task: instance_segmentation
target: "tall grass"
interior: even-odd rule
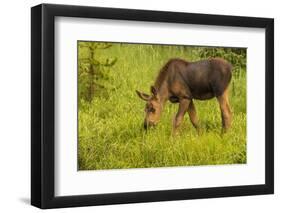
[[[113,44],[113,47],[95,53],[112,57],[117,57],[117,63],[107,72],[109,76],[107,80],[110,86],[106,95],[94,97],[91,102],[84,101],[80,99],[79,103],[78,124],[79,139],[78,144],[78,160],[79,170],[130,168],[165,167],[178,166],[231,164],[246,163],[246,73],[243,69],[240,74],[233,77],[230,90],[230,102],[233,114],[232,127],[228,133],[221,135],[221,120],[219,108],[216,99],[205,101],[194,101],[200,122],[202,132],[199,136],[192,126],[187,114],[179,130],[178,134],[174,136],[171,134],[172,126],[172,119],[178,108],[177,104],[167,103],[158,126],[146,132],[142,128],[144,117],[144,103],[135,93],[136,89],[149,93],[149,88],[154,82],[160,68],[166,63],[168,59],[177,57],[191,61],[199,59],[192,47],[186,48],[175,46],[139,45],[127,44]]]

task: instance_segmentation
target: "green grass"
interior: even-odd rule
[[[228,133],[221,135],[221,121],[219,107],[216,99],[205,101],[194,101],[200,122],[202,132],[199,136],[191,124],[187,114],[176,136],[171,135],[172,125],[172,119],[178,108],[177,104],[167,103],[158,126],[146,132],[142,128],[144,117],[144,102],[136,95],[135,90],[137,89],[148,93],[149,89],[160,69],[168,59],[178,57],[192,61],[196,59],[193,47],[186,49],[171,46],[163,47],[147,45],[124,45],[115,44],[110,48],[102,50],[97,50],[96,54],[102,56],[117,57],[119,61],[110,69],[108,81],[110,87],[106,95],[94,97],[90,103],[80,99],[78,118],[79,124],[78,160],[79,170],[161,167],[228,164],[235,164],[246,163],[246,77],[245,70],[239,75],[233,77],[230,90],[230,102],[233,113],[233,121],[231,129]]]

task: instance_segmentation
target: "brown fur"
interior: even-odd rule
[[[151,96],[138,91],[136,92],[143,100],[147,101],[144,127],[155,125],[159,122],[162,110],[167,100],[173,103],[179,103],[179,108],[174,119],[173,124],[175,130],[181,123],[186,112],[188,112],[191,121],[194,127],[198,129],[198,120],[195,107],[192,99],[205,100],[216,97],[220,105],[222,120],[222,125],[225,130],[229,128],[231,123],[231,112],[228,97],[228,86],[231,80],[232,72],[232,67],[230,63],[220,58],[211,58],[211,59],[194,62],[190,62],[180,59],[171,59],[163,66],[158,75],[153,86],[151,88]]]

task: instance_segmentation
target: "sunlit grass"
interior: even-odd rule
[[[233,113],[233,121],[231,129],[228,133],[221,135],[221,121],[219,108],[216,99],[205,101],[194,101],[199,118],[202,132],[198,135],[192,126],[187,115],[177,135],[173,136],[171,132],[172,128],[172,119],[177,110],[178,104],[167,103],[158,126],[146,132],[142,128],[144,116],[144,102],[136,94],[134,90],[138,89],[148,93],[150,85],[152,85],[159,70],[169,58],[179,57],[188,60],[196,60],[191,49],[182,49],[175,47],[156,48],[148,45],[143,46],[133,45],[115,45],[110,48],[101,52],[118,58],[117,62],[110,71],[109,82],[111,86],[106,96],[94,97],[91,103],[80,100],[78,118],[79,123],[78,164],[80,170],[159,167],[207,165],[246,163],[246,76],[245,72],[238,77],[234,76],[230,89],[230,102]]]

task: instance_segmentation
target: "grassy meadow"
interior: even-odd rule
[[[94,49],[90,54],[87,44],[92,42],[83,42],[83,45],[79,46],[81,42],[78,42],[78,62],[90,57],[85,66],[90,64],[93,72],[99,70],[99,75],[92,76],[89,82],[86,72],[92,71],[87,68],[80,67],[78,71],[79,83],[78,140],[78,170],[88,170],[134,168],[186,166],[230,164],[237,164],[246,163],[246,68],[235,67],[230,88],[230,103],[233,114],[232,128],[225,134],[221,135],[221,117],[218,103],[215,98],[207,101],[194,101],[199,119],[202,134],[198,135],[191,123],[187,113],[177,135],[172,135],[172,120],[178,108],[178,104],[167,103],[162,114],[161,120],[157,127],[146,132],[143,128],[145,102],[136,95],[135,89],[148,93],[161,67],[171,58],[177,57],[191,61],[198,60],[202,57],[198,54],[199,48],[194,47],[126,44],[113,43],[108,47]],[[86,94],[85,84],[90,88],[90,96]],[[99,86],[88,85],[94,83]]]

